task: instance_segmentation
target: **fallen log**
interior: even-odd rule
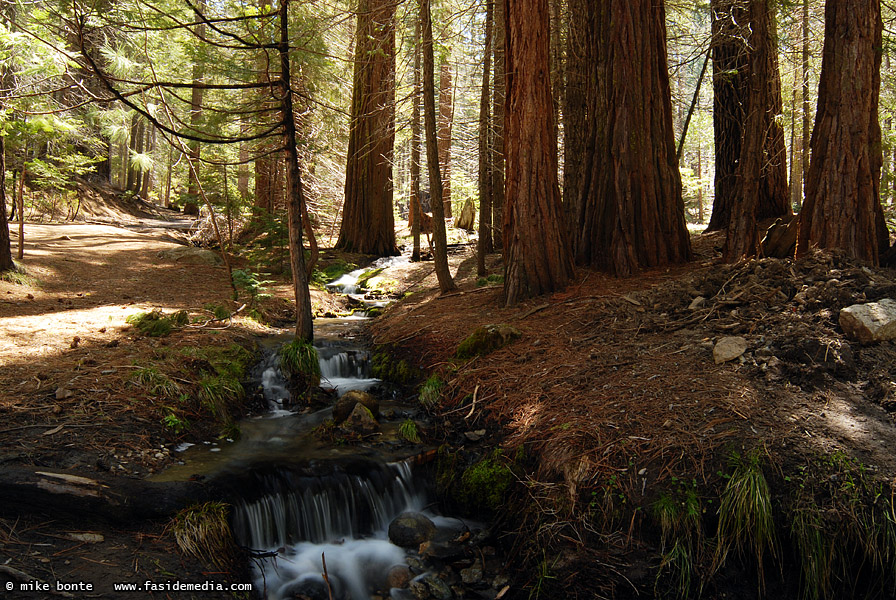
[[[88,475],[55,469],[45,469],[18,467],[0,468],[0,514],[8,515],[35,512],[57,516],[63,514],[74,517],[116,523],[128,523],[139,520],[165,517],[194,504],[221,498],[220,490],[213,484],[189,481],[181,482],[158,482],[92,473]]]

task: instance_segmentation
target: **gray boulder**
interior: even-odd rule
[[[420,544],[431,540],[437,530],[434,524],[427,516],[420,513],[412,512],[405,512],[398,516],[390,523],[388,531],[389,538],[392,543],[398,546],[406,548],[417,548]]]
[[[845,334],[850,338],[864,344],[896,339],[896,300],[886,298],[877,302],[853,305],[840,310],[839,323]]]
[[[740,337],[726,337],[719,340],[713,349],[713,357],[716,364],[719,364],[739,358],[747,350],[748,344],[744,338]]]

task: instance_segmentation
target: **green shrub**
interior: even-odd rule
[[[157,309],[148,313],[144,312],[136,313],[127,317],[125,321],[134,326],[143,334],[152,337],[161,337],[169,335],[174,329],[185,326],[189,321],[189,317],[186,311],[182,310],[166,315],[161,310]]]

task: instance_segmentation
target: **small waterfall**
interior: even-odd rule
[[[328,345],[324,342],[317,346],[321,371],[321,387],[333,389],[340,395],[350,390],[366,390],[381,381],[370,377],[370,356],[367,351],[334,345]]]
[[[265,352],[262,359],[254,368],[255,379],[258,383],[269,408],[273,412],[283,411],[285,406],[289,404],[291,396],[286,379],[281,372],[279,355],[276,349],[270,349]]]
[[[426,503],[424,494],[414,487],[410,465],[406,463],[366,464],[318,475],[298,474],[283,470],[258,474],[242,489],[257,489],[262,494],[254,499],[234,503],[233,530],[240,543],[255,550],[276,552],[276,558],[258,559],[255,564],[255,584],[268,600],[278,600],[303,595],[326,598],[326,585],[321,576],[323,558],[326,562],[334,598],[368,599],[371,591],[384,587],[389,568],[406,562],[405,551],[388,541],[386,532],[390,521],[406,510],[420,511]]]
[[[255,485],[267,492],[255,500],[238,502],[235,507],[233,526],[236,536],[247,546],[257,549],[279,548],[285,545],[305,541],[316,543],[332,542],[346,537],[359,538],[387,528],[392,519],[405,510],[421,510],[425,499],[413,487],[410,466],[405,463],[393,463],[385,465],[370,465],[367,474],[352,474],[341,472],[318,476],[297,475],[282,471],[258,476]]]

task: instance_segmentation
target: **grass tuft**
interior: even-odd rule
[[[422,405],[428,409],[432,408],[440,402],[442,397],[442,393],[445,383],[438,375],[431,375],[424,383],[421,387],[419,393],[419,399]]]
[[[399,434],[401,438],[411,443],[418,444],[421,442],[420,432],[416,422],[411,419],[407,419],[399,425]]]
[[[196,559],[204,564],[212,566],[221,571],[228,571],[232,566],[236,557],[236,546],[228,522],[229,505],[219,502],[209,502],[180,511],[174,518],[170,525],[179,549],[186,555]]]
[[[310,343],[297,339],[283,345],[279,351],[281,369],[286,374],[292,377],[302,377],[312,386],[319,386],[321,373],[319,359],[316,349]]]
[[[169,335],[174,329],[185,326],[189,321],[188,313],[183,310],[166,315],[160,310],[156,309],[148,313],[144,312],[136,313],[127,317],[125,321],[134,326],[143,334],[152,337],[163,337]]]

